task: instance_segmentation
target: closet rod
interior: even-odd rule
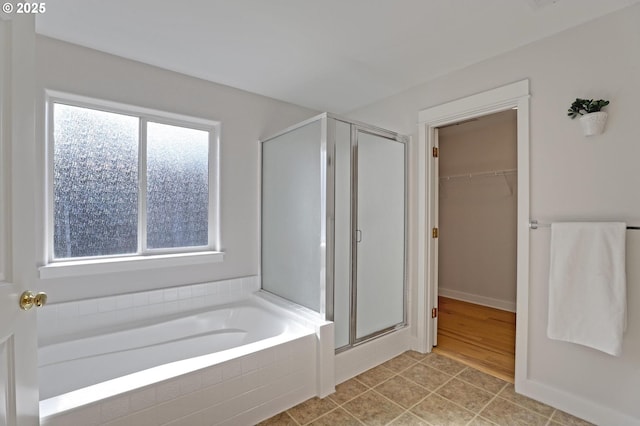
[[[500,176],[504,176],[518,173],[517,172],[517,169],[507,169],[505,170],[500,170],[485,172],[481,172],[464,174],[447,176],[440,176],[440,179],[450,180],[451,179],[470,178],[479,177]]]
[[[529,228],[531,229],[546,228],[551,227],[551,223],[540,223],[536,220],[530,220],[529,224]],[[629,230],[640,230],[640,226],[627,226],[626,229]]]

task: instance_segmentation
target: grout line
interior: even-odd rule
[[[457,378],[465,383],[470,385],[485,392],[492,394],[497,395],[505,389],[510,383],[503,380],[495,377],[496,376],[490,376],[492,377],[502,381],[506,383],[496,392],[495,393],[486,389],[479,385],[463,378],[459,377],[457,377],[461,372],[455,377]],[[471,369],[487,375],[489,375],[473,367],[468,366],[467,369]]]
[[[469,423],[466,424],[469,425],[475,420],[480,419],[481,419],[485,422],[487,422],[491,424],[492,425],[498,426],[498,424],[492,421],[487,419],[488,418],[483,417],[479,414],[478,414],[472,419],[471,419]]]
[[[341,408],[351,416],[356,419],[359,423],[364,425],[365,423],[360,420],[355,414],[350,411],[345,407],[343,406],[347,403],[344,404],[339,406],[339,408]],[[363,394],[373,389],[371,388],[370,388],[366,390],[368,391],[363,392]],[[360,395],[362,395],[361,393]]]
[[[553,414],[556,410],[554,407],[554,409],[548,417],[525,406],[524,406],[497,394],[496,393],[496,397],[501,399],[502,400],[512,404],[529,412],[544,419],[545,417],[550,422],[553,415]]]
[[[454,379],[456,376],[466,369],[465,367],[459,372],[455,375],[451,375],[443,371],[425,364],[425,366],[433,369],[450,377],[444,382],[439,386],[432,390],[409,379],[403,376],[400,376],[415,384],[430,392],[404,411],[415,416],[428,424],[431,424],[421,417],[416,415],[410,411],[429,397],[435,395],[453,403],[464,410],[474,414],[474,419],[476,414],[454,402],[449,400],[438,394],[435,392]]]
[[[319,420],[320,419],[327,416],[331,413],[339,409],[341,409],[350,415],[360,423],[363,424],[360,420],[347,410],[340,405],[337,405],[336,407],[316,418],[306,423],[305,425],[308,425]]]
[[[359,424],[365,425],[367,424],[362,421],[354,414],[350,411],[344,407],[341,407],[343,410],[356,420]]]
[[[424,423],[429,426],[434,426],[434,425],[421,417],[413,413],[407,409],[402,413],[390,421],[391,422],[386,423],[386,425],[390,425],[396,420],[405,415],[406,415],[417,418],[420,421]]]
[[[405,411],[418,418],[429,425],[433,425],[425,419],[417,414],[414,414],[411,410],[413,409],[423,402],[429,397],[435,394],[434,392],[430,392],[430,393],[413,405],[408,409]]]
[[[414,366],[419,363],[426,367],[450,377],[446,381],[432,390],[416,382],[397,373],[395,375],[403,378],[431,392],[404,411],[409,412],[431,395],[435,395],[443,399],[452,403],[462,409],[474,415],[470,421],[473,421],[486,406],[497,397],[498,393],[502,391],[508,384],[507,381],[498,392],[494,394],[490,401],[476,413],[449,399],[437,393],[437,391],[445,386],[455,378],[457,378],[465,383],[469,383],[457,377],[463,372],[470,368],[477,371],[481,371],[462,363],[459,363],[465,366],[459,371],[453,375],[429,364],[423,363],[428,358],[426,357],[411,366]],[[491,392],[470,383],[469,384],[487,393],[491,394]],[[395,376],[393,376],[388,379],[375,386],[377,386],[389,380]],[[389,399],[377,392],[375,392],[388,399]],[[419,417],[421,420],[426,421],[420,417]],[[372,387],[371,389],[375,391]],[[401,413],[398,417],[402,415]],[[455,360],[453,361],[460,362]]]
[[[389,421],[390,422],[385,423],[386,425],[390,425],[396,420],[404,415],[404,414],[408,412],[406,410],[400,413],[400,414]]]
[[[296,425],[301,426],[301,423],[297,421],[297,419],[288,412],[288,410],[287,409],[286,413],[289,418],[293,420],[293,421]]]
[[[477,416],[481,416],[480,415],[496,398],[498,398],[498,393],[502,391],[504,388],[504,386],[501,390],[494,394],[492,398],[482,407],[478,410]],[[495,424],[494,422],[490,420],[491,422]]]
[[[465,407],[454,401],[453,401],[438,393],[436,392],[450,382],[456,377],[452,376],[452,377],[441,385],[435,390],[432,392],[435,394],[446,401],[450,402],[464,410],[474,415],[475,416],[480,413],[476,413]],[[493,396],[497,396],[497,394]],[[472,419],[470,421],[474,419],[472,417]]]
[[[289,412],[289,410],[287,410],[284,412],[297,426],[301,426],[300,422],[297,421]],[[267,420],[269,420],[268,418]]]
[[[399,407],[403,410],[407,410],[403,406],[387,397],[376,390],[372,388],[373,389],[369,389],[373,392],[387,400],[393,404]]]
[[[556,408],[548,405],[536,400],[529,398],[533,401],[543,404],[551,408],[552,408],[551,414],[548,417],[530,408],[516,402],[498,394],[497,395],[498,397],[517,406],[533,413],[541,417],[546,418],[550,421],[553,416],[553,415],[557,410]],[[527,398],[529,397],[524,396]]]
[[[287,412],[287,414],[292,420],[293,418],[294,423],[297,423],[295,424],[301,426],[301,423],[293,416]]]
[[[372,388],[358,381],[360,383],[367,388],[363,391],[358,393],[354,396],[347,400],[341,403],[338,402],[329,396],[328,397],[335,403],[339,406],[341,406],[347,403],[352,401],[368,391],[368,390],[372,389]]]
[[[374,392],[395,405],[400,407],[403,411],[396,417],[386,424],[388,424],[392,422],[404,414],[410,412],[410,410],[423,401],[430,395],[434,392],[424,386],[417,383],[399,374],[394,372],[395,374],[389,378],[381,382],[375,386],[367,389]],[[407,380],[424,389],[428,391],[429,393],[408,408],[406,408],[377,391],[374,388],[390,380],[396,376]],[[417,417],[426,422],[427,421],[417,416]]]
[[[344,403],[339,405],[339,407],[349,414],[362,424],[364,424],[362,421],[345,407],[344,406],[349,402],[361,396],[367,392],[372,391],[386,399],[390,402],[400,407],[404,411],[398,416],[391,420],[391,422],[400,416],[406,411],[403,407],[373,389],[399,375],[400,374],[380,364],[380,366],[392,372],[392,376],[382,381],[374,386],[370,386],[358,379],[357,380],[357,376],[352,378],[364,385],[367,389],[356,397],[355,397]],[[364,372],[360,374],[367,373]]]

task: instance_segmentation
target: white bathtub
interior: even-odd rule
[[[119,419],[124,424],[167,424],[180,420],[186,425],[237,424],[259,420],[288,406],[297,392],[297,399],[313,396],[316,392],[317,330],[307,321],[295,321],[291,314],[256,295],[233,304],[220,306],[212,310],[201,310],[188,316],[173,315],[159,322],[146,319],[126,328],[119,326],[99,335],[87,335],[42,345],[39,349],[40,405],[42,425],[103,424]]]

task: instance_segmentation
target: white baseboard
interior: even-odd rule
[[[354,347],[336,355],[335,360],[335,381],[336,385],[343,382],[392,358],[402,353],[411,348],[410,337],[410,327],[406,327],[402,329]]]
[[[490,307],[511,312],[516,312],[516,302],[492,298],[473,294],[439,287],[438,292],[440,296],[472,303]]]
[[[639,423],[639,419],[631,417],[625,414],[601,405],[594,401],[581,398],[577,396],[533,380],[528,379],[516,383],[516,392],[517,392],[568,413],[598,425],[607,426],[637,426]]]

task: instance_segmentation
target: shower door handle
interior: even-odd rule
[[[356,242],[358,243],[362,242],[362,230],[356,230]]]

